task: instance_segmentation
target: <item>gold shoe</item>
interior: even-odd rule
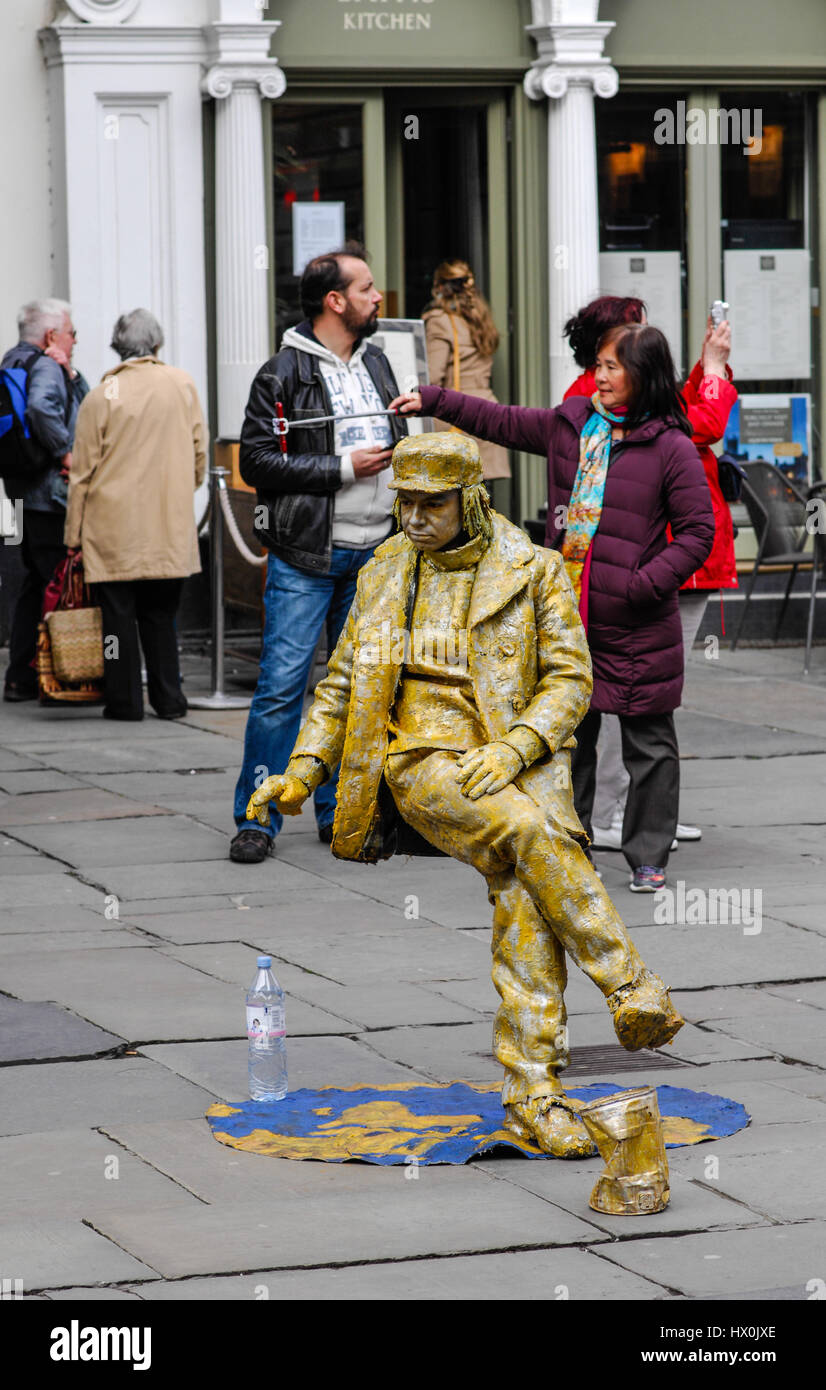
[[[574,1104],[565,1095],[546,1095],[521,1101],[505,1106],[505,1128],[521,1139],[535,1142],[544,1152],[560,1158],[578,1158],[594,1156],[597,1150],[584,1125],[574,1110]]]
[[[622,1046],[628,1050],[637,1050],[644,1047],[658,1048],[671,1041],[685,1021],[674,1008],[666,984],[655,974],[644,967],[636,977],[607,996],[607,1003],[612,1013],[615,1031]]]

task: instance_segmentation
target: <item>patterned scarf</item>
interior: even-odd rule
[[[597,391],[591,398],[594,410],[583,429],[580,438],[580,458],[568,508],[568,521],[562,552],[567,571],[573,585],[578,604],[581,600],[583,571],[588,553],[600,522],[611,444],[612,426],[623,423],[627,412],[625,407],[613,414],[602,405]]]

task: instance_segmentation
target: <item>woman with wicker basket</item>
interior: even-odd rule
[[[204,479],[207,433],[195,385],[188,373],[159,361],[157,354],[164,341],[161,326],[147,310],[137,309],[117,319],[111,345],[122,359],[87,396],[78,414],[64,540],[71,553],[81,548],[86,578],[101,609],[104,644],[104,718],[140,721],[144,714],[141,674],[141,647],[146,667],[149,702],[160,719],[181,718],[188,709],[181,687],[175,620],[185,577],[200,570],[192,494]]]

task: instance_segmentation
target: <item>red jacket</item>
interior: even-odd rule
[[[732,589],[738,587],[735,563],[733,527],[729,506],[723,497],[719,483],[716,457],[709,446],[722,439],[730,411],[737,398],[737,392],[731,381],[712,376],[703,376],[701,363],[697,362],[683,388],[689,420],[693,431],[692,438],[701,458],[711,494],[715,525],[715,533],[712,551],[705,563],[681,586],[688,590]],[[583,372],[567,390],[564,398],[593,395],[596,385],[593,372]]]

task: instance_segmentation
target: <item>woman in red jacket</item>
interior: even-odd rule
[[[709,559],[681,586],[679,603],[687,661],[703,618],[710,590],[738,588],[731,514],[720,488],[716,458],[709,446],[722,440],[730,411],[737,396],[727,364],[731,346],[730,325],[726,320],[715,330],[709,318],[700,357],[682,390],[694,442],[702,461],[711,496],[715,526],[714,542]],[[646,322],[645,304],[640,298],[606,295],[593,300],[566,323],[564,332],[581,373],[564,394],[566,398],[592,395],[595,388],[594,369],[598,340],[609,328],[623,323]],[[594,848],[620,849],[623,814],[628,781],[620,753],[618,726],[612,720],[604,721],[600,742],[600,760],[593,816]],[[676,840],[697,840],[702,836],[699,827],[678,823]]]

